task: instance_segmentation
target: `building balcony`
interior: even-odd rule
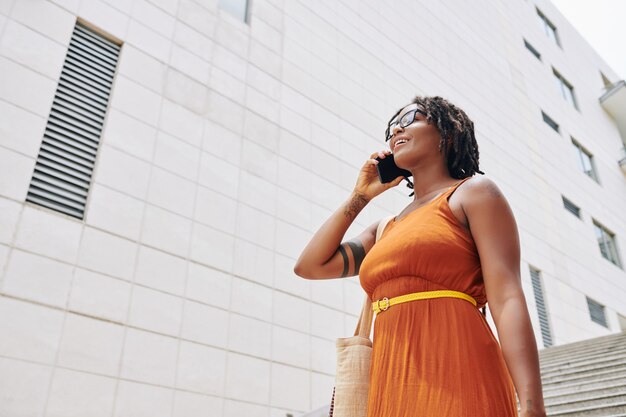
[[[623,145],[619,162],[620,167],[626,175],[626,84],[624,80],[621,80],[607,87],[605,91],[599,99],[601,106],[613,117],[616,122],[622,139]]]

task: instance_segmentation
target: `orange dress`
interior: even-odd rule
[[[514,387],[499,344],[479,309],[487,303],[478,252],[470,233],[457,221],[448,204],[448,199],[458,186],[469,178],[465,178],[429,202],[417,208],[399,220],[391,220],[378,241],[367,254],[360,267],[360,284],[373,301],[415,292],[439,290],[456,290],[470,295],[478,302],[478,308],[466,300],[455,298],[442,298],[410,301],[392,306],[375,316],[367,417],[517,417],[517,405]]]

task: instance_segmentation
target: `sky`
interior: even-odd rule
[[[550,0],[617,74],[620,80],[626,79],[626,0]]]

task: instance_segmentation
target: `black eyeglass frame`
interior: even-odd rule
[[[389,141],[393,135],[393,130],[399,123],[402,128],[404,128],[415,122],[415,116],[417,112],[427,117],[427,114],[417,108],[410,110],[400,116],[397,115],[393,117],[398,119],[398,121],[390,123],[385,131],[385,138],[386,136],[385,142]],[[412,111],[413,115],[409,120],[412,120],[405,124],[399,122],[407,115],[411,113]]]

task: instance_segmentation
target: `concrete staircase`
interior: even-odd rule
[[[611,335],[545,349],[540,351],[540,362],[545,405],[548,417],[626,417],[626,332]]]

